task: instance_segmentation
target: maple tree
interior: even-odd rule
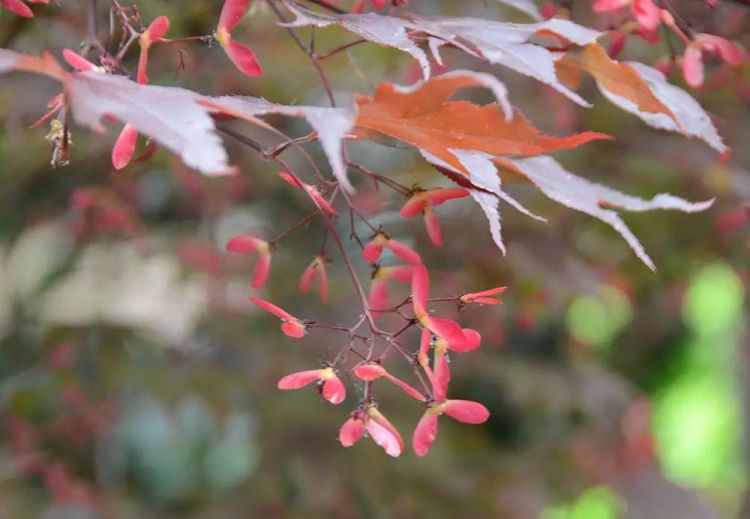
[[[576,22],[563,4],[525,0],[497,0],[528,22],[520,24],[480,17],[423,16],[406,1],[227,0],[204,8],[213,15],[209,34],[180,34],[165,13],[144,20],[137,2],[105,1],[112,22],[108,39],[97,28],[103,9],[93,0],[81,49],[49,48],[37,55],[13,49],[0,49],[0,74],[25,73],[52,78],[59,88],[34,126],[48,125],[53,169],[87,160],[71,146],[76,125],[104,136],[111,121],[123,125],[110,150],[112,168],[126,171],[152,159],[162,146],[185,167],[210,177],[233,178],[249,174],[233,145],[245,147],[272,166],[275,181],[289,191],[290,204],[304,204],[308,214],[290,226],[271,222],[259,233],[249,226],[206,255],[193,259],[209,270],[221,270],[220,261],[236,262],[247,273],[246,301],[281,321],[282,333],[304,345],[315,331],[325,332],[330,345],[320,365],[280,377],[278,389],[292,390],[315,385],[326,402],[348,408],[337,438],[349,448],[366,434],[390,456],[402,455],[406,425],[391,423],[379,394],[388,381],[421,406],[423,413],[410,434],[412,450],[419,457],[426,455],[438,435],[438,417],[445,415],[465,424],[483,424],[491,415],[486,406],[453,393],[450,361],[481,348],[483,331],[464,327],[448,307],[471,312],[497,312],[503,295],[514,291],[499,279],[488,286],[467,286],[461,294],[445,294],[436,280],[437,270],[403,233],[373,217],[377,212],[362,207],[363,192],[399,206],[400,219],[422,218],[428,240],[436,248],[459,238],[442,230],[437,208],[475,202],[486,218],[500,261],[506,249],[501,222],[501,204],[537,221],[545,221],[508,187],[525,183],[562,206],[593,216],[612,227],[650,270],[658,266],[619,213],[671,210],[693,213],[708,210],[714,200],[690,201],[665,192],[641,199],[568,171],[552,154],[581,147],[596,147],[619,137],[591,129],[548,135],[546,120],[535,123],[514,104],[516,81],[543,85],[545,94],[581,111],[607,101],[653,128],[685,138],[682,146],[708,146],[717,164],[732,161],[731,148],[742,144],[723,140],[715,119],[697,100],[712,77],[728,74],[745,83],[749,57],[741,43],[728,35],[694,31],[671,2],[655,0],[595,0],[586,10],[612,23],[603,31]],[[274,31],[290,36],[315,72],[327,104],[287,104],[249,95],[212,95],[189,88],[189,75],[214,74],[184,65],[186,54],[221,50],[232,64],[235,84],[251,85],[280,65],[264,58],[262,44],[246,44],[241,26],[263,9],[275,20]],[[402,76],[344,94],[326,73],[326,61],[368,43],[389,57],[399,51],[415,61],[411,83]],[[78,234],[123,233],[136,238],[148,233],[126,206],[103,190],[81,187],[71,201],[81,220]],[[334,269],[344,271],[351,282],[346,296],[358,304],[355,320],[345,325],[319,320],[312,313],[296,314],[294,299],[277,301],[263,292],[270,282],[292,284],[303,296],[315,292],[322,306],[346,289],[330,280]],[[355,146],[376,146],[413,150],[421,164],[430,166],[433,176],[415,185],[353,157]],[[277,268],[277,255],[299,230],[320,228],[320,248],[306,258],[304,270],[291,276]],[[67,6],[42,1],[0,0],[1,8],[24,18],[65,11]],[[629,39],[665,47],[665,58],[652,64],[619,60]],[[170,86],[155,83],[154,55],[164,49],[177,50],[179,74]],[[324,53],[315,39],[334,26],[346,37]],[[309,132],[295,139],[285,134],[281,120],[303,121]],[[473,60],[474,69],[452,67],[447,57],[456,54]],[[327,163],[321,164],[306,149],[308,142],[318,145]],[[499,70],[518,75],[505,83],[494,73]],[[278,139],[272,146],[263,145],[258,133]],[[143,153],[136,154],[141,136],[147,139]],[[593,95],[588,83],[595,84],[602,96]]]

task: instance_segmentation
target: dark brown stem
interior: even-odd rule
[[[346,10],[332,4],[325,0],[305,0],[311,3],[317,5],[326,9],[333,12],[340,14],[349,14]]]
[[[104,47],[98,37],[99,28],[98,19],[98,0],[89,0],[87,10],[87,35],[82,49],[82,53],[85,57],[94,49],[100,52],[104,52]]]
[[[340,46],[321,54],[317,53],[314,54],[314,57],[319,60],[323,60],[335,55],[343,51],[358,45],[362,43],[366,43],[368,41],[363,39],[359,39]]]
[[[340,235],[333,225],[327,214],[322,210],[318,208],[317,212],[323,222],[329,230],[331,235],[336,243],[343,260],[352,280],[362,308],[372,332],[381,335],[385,335],[378,328],[370,311],[365,291],[348,254]],[[219,127],[221,131],[231,136],[240,142],[247,145],[263,156],[263,149],[261,145],[252,139],[227,128]],[[300,181],[292,168],[283,160],[279,157],[266,157],[274,161],[299,182]]]
[[[317,211],[309,214],[299,221],[269,241],[268,243],[272,245],[272,246],[276,244],[285,237],[293,232],[306,225],[310,223],[318,214]]]
[[[289,27],[284,27],[295,42],[298,47],[308,56],[320,78],[321,82],[328,97],[331,105],[335,107],[336,103],[330,83],[319,61],[315,56],[311,48],[304,43],[293,28]],[[284,15],[276,5],[274,0],[269,0],[268,3],[271,8],[282,23],[286,23],[288,21]]]
[[[348,165],[360,171],[376,181],[376,183],[382,183],[394,190],[406,196],[411,190],[411,189],[389,178],[374,172],[360,164],[349,162]]]
[[[694,39],[694,32],[688,22],[683,18],[680,15],[671,4],[670,0],[654,0],[655,5],[665,10],[671,14],[677,27],[684,35],[687,39],[692,40]]]

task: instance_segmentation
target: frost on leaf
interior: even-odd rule
[[[502,253],[506,254],[506,248],[503,241],[501,231],[501,216],[499,212],[499,199],[504,201],[526,215],[542,221],[547,221],[530,212],[501,188],[501,178],[491,156],[483,153],[466,150],[451,149],[450,151],[457,157],[462,165],[469,173],[469,181],[473,188],[469,188],[470,195],[483,211],[488,221],[492,238]],[[423,150],[419,150],[425,158],[433,165],[446,171],[461,175],[462,173],[438,158]]]
[[[542,21],[543,18],[536,4],[531,0],[497,0],[497,2],[511,7],[526,14],[536,21]]]
[[[686,91],[668,83],[663,74],[658,70],[643,64],[629,61],[628,65],[638,72],[650,87],[655,96],[667,106],[674,115],[674,119],[663,117],[658,115],[649,119],[643,117],[644,121],[656,128],[684,133],[690,136],[699,138],[720,153],[724,153],[728,150],[707,114],[696,100]]]
[[[292,26],[313,26],[323,27],[335,24],[372,42],[399,49],[412,55],[422,67],[426,79],[429,75],[429,65],[423,51],[413,41],[426,38],[437,62],[441,63],[439,49],[442,45],[449,44],[471,55],[494,64],[499,64],[551,86],[579,104],[589,106],[587,102],[560,82],[555,71],[556,54],[535,41],[541,36],[575,45],[582,46],[595,42],[600,33],[567,20],[555,19],[529,24],[513,24],[474,18],[418,18],[406,19],[379,15],[372,13],[361,15],[321,15],[302,9],[287,2],[287,6],[297,17]],[[529,3],[516,1],[510,2],[519,6]]]
[[[335,15],[327,15],[315,13],[290,2],[286,2],[286,6],[297,18],[293,21],[282,25],[289,27],[297,27],[306,26],[325,27],[335,24],[369,41],[385,46],[396,48],[409,54],[418,61],[425,79],[430,78],[430,65],[426,53],[408,37],[407,31],[411,29],[410,23],[406,20],[394,17],[384,16],[374,13]]]
[[[103,130],[100,119],[106,116],[111,116],[136,128],[139,132],[152,138],[181,157],[186,165],[207,174],[227,174],[230,170],[227,161],[227,154],[215,129],[214,122],[207,109],[197,103],[203,97],[183,88],[142,85],[120,76],[110,76],[92,72],[73,74],[67,84],[73,112],[77,121],[96,130]]]
[[[654,264],[635,235],[630,230],[615,210],[640,212],[657,209],[668,209],[686,212],[697,212],[705,210],[712,205],[713,200],[693,203],[669,194],[660,194],[649,200],[625,194],[600,184],[595,183],[570,173],[551,157],[545,156],[514,160],[506,159],[494,159],[489,155],[474,151],[453,149],[452,151],[469,172],[468,180],[474,188],[467,186],[473,199],[479,204],[488,220],[493,240],[504,254],[506,250],[502,240],[498,203],[501,199],[523,213],[541,221],[545,220],[529,211],[502,189],[497,166],[504,172],[512,172],[526,178],[551,199],[565,206],[585,213],[604,221],[620,233],[640,259],[651,269],[655,269]],[[426,151],[420,150],[425,159],[444,172],[460,173],[453,167]]]
[[[437,157],[465,175],[470,175],[451,149],[471,150],[497,155],[532,156],[560,149],[572,148],[593,140],[610,138],[608,135],[592,132],[585,132],[562,138],[553,137],[542,134],[517,111],[511,113],[503,85],[489,75],[462,71],[456,71],[404,88],[388,83],[380,84],[374,97],[361,96],[356,100],[360,111],[355,125],[361,138],[371,138],[373,132],[404,142]],[[453,94],[460,89],[477,86],[490,87],[498,98],[502,111],[497,104],[477,105],[467,101],[450,101]]]
[[[602,94],[613,103],[624,110],[632,113],[654,128],[681,133],[701,139],[720,153],[725,153],[727,149],[709,117],[696,100],[684,90],[668,83],[663,74],[654,68],[635,62],[622,63],[612,60],[600,45],[590,45],[583,50],[580,63],[594,77]]]
[[[11,52],[0,48],[0,74],[11,70],[14,68],[16,60],[16,56]]]
[[[526,159],[508,160],[512,167],[525,176],[549,198],[563,205],[595,217],[610,225],[621,234],[639,258],[651,269],[655,271],[655,266],[639,241],[614,209],[639,212],[657,209],[669,209],[692,213],[705,210],[712,205],[713,200],[702,202],[692,203],[669,194],[659,194],[650,200],[641,199],[584,179],[569,172],[551,157],[543,156]]]
[[[318,138],[331,166],[333,173],[343,188],[349,192],[353,190],[352,186],[348,179],[343,158],[343,138],[353,129],[356,116],[355,111],[339,108],[334,108],[307,106],[291,106],[272,103],[264,99],[244,96],[223,96],[204,101],[205,105],[212,109],[227,115],[256,123],[258,116],[269,114],[278,114],[295,117],[304,117],[317,134]]]
[[[563,19],[551,19],[543,22],[528,24],[513,24],[473,18],[418,18],[413,21],[411,28],[447,42],[469,54],[494,64],[498,64],[535,79],[552,87],[582,106],[591,106],[586,101],[559,81],[555,69],[556,54],[534,41],[538,36],[547,36],[575,45],[585,45],[595,42],[600,33]]]
[[[227,162],[227,154],[218,135],[208,109],[197,103],[203,96],[181,88],[141,85],[121,76],[111,76],[96,72],[65,72],[48,54],[38,58],[0,49],[0,72],[20,70],[49,76],[61,82],[67,94],[76,121],[97,131],[105,131],[100,119],[111,117],[130,125],[180,156],[186,165],[207,174],[225,174],[231,172]]]

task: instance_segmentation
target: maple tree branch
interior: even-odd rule
[[[694,40],[694,32],[689,24],[676,10],[669,0],[654,0],[655,5],[667,11],[674,19],[677,29],[689,40]]]
[[[352,280],[363,311],[366,316],[369,325],[372,332],[376,334],[383,335],[383,331],[380,331],[370,310],[366,293],[343,243],[340,235],[335,228],[326,213],[319,207],[317,213],[331,233]],[[257,152],[264,158],[274,161],[298,181],[299,181],[293,169],[282,159],[278,156],[271,156],[263,153],[263,147],[256,141],[239,133],[224,127],[218,127],[221,131],[234,138],[238,141],[248,146]]]
[[[275,246],[277,243],[288,235],[310,223],[317,215],[317,211],[316,211],[309,214],[293,225],[272,239],[267,241],[271,246]]]
[[[348,11],[337,6],[332,4],[325,0],[305,0],[308,2],[317,5],[335,13],[340,14],[348,14]]]
[[[85,56],[90,53],[93,48],[101,52],[104,52],[104,47],[98,37],[99,28],[98,19],[98,0],[89,0],[87,8],[87,34],[86,39],[82,48],[82,54]]]
[[[293,27],[285,27],[285,29],[290,35],[299,48],[308,56],[320,78],[322,84],[329,99],[331,106],[335,107],[336,103],[330,83],[318,59],[312,49],[303,42]],[[268,3],[271,8],[282,23],[287,23],[288,21],[284,15],[275,4],[274,0],[269,0]]]
[[[275,157],[279,155],[291,146],[296,145],[307,143],[313,141],[318,137],[317,132],[313,131],[307,135],[294,139],[290,139],[275,146],[269,150],[268,150],[267,154],[272,157]]]
[[[411,190],[411,189],[388,177],[378,174],[358,163],[348,162],[347,165],[358,170],[373,179],[377,185],[378,182],[382,183],[403,195],[407,195]]]
[[[121,43],[120,49],[115,57],[115,61],[120,68],[122,68],[122,62],[130,47],[141,37],[141,32],[132,26],[130,19],[125,10],[117,0],[111,0],[114,7],[113,8],[123,27],[123,40]],[[136,12],[136,16],[138,16],[137,11]]]
[[[236,140],[246,145],[263,156],[266,156],[263,152],[264,148],[256,141],[253,139],[228,128],[221,126],[217,126],[218,130],[230,136]]]
[[[367,40],[363,39],[359,39],[339,46],[331,50],[321,54],[317,53],[314,53],[315,58],[319,60],[323,60],[333,56],[341,52],[358,45],[363,43],[367,43]]]
[[[671,63],[675,63],[677,58],[677,52],[674,43],[672,39],[672,34],[669,30],[665,25],[661,25],[660,28],[663,35],[668,48],[669,55]]]

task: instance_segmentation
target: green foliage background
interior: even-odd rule
[[[393,461],[367,440],[343,450],[335,437],[357,395],[338,409],[327,405],[312,391],[278,393],[274,384],[283,374],[311,367],[341,346],[339,337],[317,332],[300,344],[282,337],[275,322],[246,305],[249,264],[232,265],[217,275],[185,250],[218,251],[233,233],[262,230],[274,236],[306,214],[305,201],[276,178],[274,167],[230,141],[231,158],[243,168],[241,180],[208,179],[184,170],[167,151],[118,173],[110,169],[109,154],[118,126],[102,137],[74,128],[72,165],[51,171],[44,128],[28,130],[56,86],[21,74],[0,79],[0,517],[368,517],[490,517],[563,519],[729,517],[737,515],[747,494],[750,381],[747,291],[750,225],[727,231],[716,225],[723,213],[739,209],[750,197],[749,107],[729,84],[697,94],[734,150],[728,165],[719,165],[712,151],[698,142],[652,130],[605,102],[590,84],[583,92],[596,106],[586,112],[529,80],[446,52],[449,66],[491,71],[508,83],[512,100],[540,127],[559,135],[590,128],[616,137],[559,156],[570,170],[644,197],[664,190],[693,200],[716,198],[714,208],[702,214],[652,213],[625,217],[660,268],[651,274],[612,230],[593,220],[548,202],[527,186],[509,187],[518,198],[551,221],[546,226],[503,207],[508,256],[502,257],[490,241],[482,215],[468,204],[452,203],[440,209],[447,244],[432,249],[420,224],[397,217],[402,200],[383,192],[374,221],[417,248],[440,279],[443,296],[504,284],[509,286],[503,307],[471,309],[460,318],[485,336],[481,351],[453,361],[455,396],[485,402],[493,416],[482,428],[444,422],[430,456],[417,460],[410,452]],[[186,69],[179,70],[176,48],[154,47],[151,82],[180,85],[207,93],[243,93],[285,103],[326,104],[314,70],[260,1],[235,37],[254,46],[267,72],[251,81],[236,73],[218,48],[184,44]],[[296,293],[296,280],[318,249],[321,229],[313,226],[281,243],[266,296],[301,316],[344,323],[356,317],[351,290],[339,261],[332,263],[332,302],[326,307]],[[63,2],[61,7],[37,8],[38,18],[27,22],[0,10],[0,45],[31,53],[76,48],[85,32],[84,2]],[[340,103],[348,102],[352,92],[370,93],[379,81],[411,82],[415,67],[399,52],[362,44],[324,63]],[[72,192],[83,184],[108,188],[133,210],[146,232],[138,237],[108,233],[77,241],[71,232],[79,218],[68,204]],[[447,185],[412,152],[371,144],[350,147],[352,158],[405,184]],[[166,13],[174,37],[210,33],[217,17],[219,1],[170,2],[137,2],[145,21]],[[490,2],[411,1],[414,12],[526,21]],[[386,386],[381,395],[383,409],[407,438],[422,410]],[[64,473],[63,482],[21,469],[29,452]],[[633,39],[625,50],[628,58],[652,62],[664,49]],[[316,31],[317,48],[327,50],[353,38],[336,28]],[[292,136],[304,135],[308,129],[293,120],[271,121]],[[727,23],[720,9],[714,18],[692,16],[710,32]],[[268,145],[279,140],[269,133],[236,125]],[[595,23],[584,5],[572,12],[581,23]],[[362,204],[372,203],[371,185],[360,184]],[[289,151],[289,160],[302,168],[302,158]],[[314,143],[306,147],[325,165]]]

